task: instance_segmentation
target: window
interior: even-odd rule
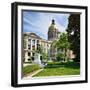
[[[39,40],[37,40],[37,44],[39,44]]]
[[[35,40],[32,40],[32,44],[35,45]]]
[[[31,45],[28,45],[28,49],[31,49]]]
[[[42,60],[42,56],[40,56],[40,60]]]
[[[32,56],[36,55],[34,54],[36,53],[32,53]]]
[[[37,51],[40,47],[40,44],[37,44]]]
[[[32,50],[35,50],[35,45],[33,45],[32,48]]]
[[[30,54],[32,53],[28,52],[28,56],[32,55]]]
[[[31,39],[28,39],[28,41],[31,41]]]
[[[28,43],[31,44],[31,39],[28,39]]]
[[[30,61],[30,59],[27,60]]]
[[[34,61],[34,57],[30,57],[32,58],[32,61]]]

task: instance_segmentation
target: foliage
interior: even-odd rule
[[[42,53],[42,58],[47,61],[49,58],[48,54],[46,53]]]
[[[59,53],[56,55],[57,61],[62,61],[63,60],[65,55],[63,54],[65,53]]]
[[[48,60],[49,58],[48,54],[43,51],[44,50],[44,46],[43,48],[42,46],[38,44],[38,46],[36,52],[41,54],[42,56],[43,61],[44,60]]]
[[[57,48],[58,52],[59,50],[63,50],[64,53],[64,60],[68,59],[67,58],[67,56],[66,53],[68,48],[69,50],[70,44],[68,41],[68,37],[67,33],[61,33],[59,40],[54,42],[53,45],[53,46]],[[62,55],[63,53],[59,53]]]
[[[41,68],[38,64],[33,64],[35,65],[30,65],[23,67],[23,74],[26,75],[32,72]]]
[[[73,68],[75,68],[73,69],[80,68],[80,63],[76,62],[72,62],[68,61],[70,62],[49,62],[46,67],[47,68],[62,67]]]
[[[38,43],[36,52],[41,54],[42,52],[43,54],[42,50],[43,52],[43,47],[39,44]]]
[[[68,22],[69,20],[68,28],[67,28],[69,43],[70,41],[70,49],[73,50],[73,51],[76,56],[77,57],[73,60],[78,61],[80,61],[80,14],[71,14],[69,17]]]

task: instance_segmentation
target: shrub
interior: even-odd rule
[[[60,67],[61,64],[62,66],[62,62],[49,62],[45,68],[53,68]]]
[[[56,55],[57,61],[63,61],[64,59],[64,53],[59,53]]]
[[[38,64],[33,64],[35,65],[29,65],[25,67],[23,67],[23,74],[26,75],[32,72],[41,68]]]
[[[60,67],[71,68],[75,69],[80,68],[80,63],[76,62],[49,62],[45,68],[56,68]]]

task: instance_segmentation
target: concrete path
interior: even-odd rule
[[[26,75],[28,76],[23,77],[23,79],[29,79],[33,77],[35,75],[43,70],[44,69],[40,69],[36,71],[35,71],[30,74]]]

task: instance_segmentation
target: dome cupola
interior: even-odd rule
[[[53,32],[51,31],[55,30],[53,31],[57,30],[57,28],[55,24],[55,20],[53,19],[51,24],[49,28],[49,31]]]
[[[55,20],[53,19],[52,18],[52,22],[49,28],[48,33],[48,40],[52,40],[51,41],[56,39],[57,37],[58,30],[55,24]]]

